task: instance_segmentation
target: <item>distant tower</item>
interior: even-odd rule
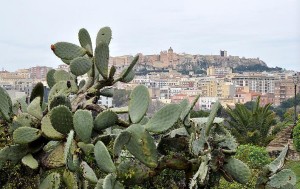
[[[223,57],[227,57],[227,51],[225,50],[220,50],[220,56]]]
[[[168,50],[168,59],[169,65],[172,65],[173,63],[173,49],[170,47]]]

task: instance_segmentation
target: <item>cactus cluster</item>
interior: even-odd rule
[[[112,36],[110,27],[103,27],[98,33],[94,52],[90,36],[86,29],[81,29],[78,34],[80,46],[66,42],[59,42],[51,45],[51,49],[57,57],[70,66],[70,72],[55,70],[50,70],[47,75],[48,86],[51,88],[47,105],[43,100],[43,87],[41,83],[36,85],[31,96],[29,106],[20,99],[14,105],[4,89],[0,88],[0,115],[9,129],[9,137],[12,137],[12,142],[0,150],[0,171],[8,161],[12,164],[22,163],[26,167],[35,170],[39,169],[42,180],[39,184],[40,188],[88,188],[102,189],[112,188],[117,189],[127,187],[147,181],[161,173],[164,169],[183,170],[186,174],[186,188],[210,188],[217,184],[222,176],[229,182],[235,181],[244,184],[248,182],[251,172],[247,165],[233,157],[238,146],[234,138],[224,126],[222,118],[216,117],[220,104],[216,102],[208,118],[190,118],[190,113],[198,99],[199,95],[191,104],[186,99],[178,104],[171,104],[167,105],[154,114],[151,118],[147,117],[147,111],[151,100],[147,87],[141,85],[136,87],[131,93],[128,107],[118,108],[107,108],[96,104],[99,95],[113,96],[111,87],[117,82],[130,82],[134,76],[133,68],[138,61],[138,55],[134,58],[131,64],[117,76],[115,67],[109,65],[109,46]],[[281,154],[276,160],[265,168],[258,186],[278,188],[295,186],[295,177],[290,170],[280,170],[285,154]],[[77,76],[88,74],[88,80],[77,83]],[[119,113],[128,113],[128,120],[120,119]],[[53,171],[48,175],[48,168]]]

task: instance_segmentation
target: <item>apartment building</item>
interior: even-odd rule
[[[47,72],[52,69],[51,67],[41,66],[35,66],[37,67],[33,67],[29,68],[30,76],[31,79],[35,79],[44,80],[46,79]]]
[[[219,98],[217,97],[200,97],[198,101],[198,105],[200,110],[210,110],[215,102],[218,101]]]
[[[210,76],[225,76],[231,74],[232,74],[232,68],[228,67],[210,67],[208,68],[207,69],[207,75]]]
[[[274,95],[275,95],[274,104],[276,106],[280,105],[282,102],[290,98],[293,98],[295,94],[295,86],[293,82],[293,80],[290,76],[290,78],[286,80],[280,80],[275,82],[275,86]],[[299,93],[300,91],[300,84],[298,84],[296,89],[296,93]]]
[[[107,97],[100,95],[100,97],[98,101],[99,106],[100,105],[103,105],[109,108],[112,107],[113,107],[112,100],[114,99],[111,97]]]
[[[248,86],[251,92],[256,92],[264,94],[267,93],[274,93],[275,91],[275,81],[279,80],[276,77],[272,76],[265,75],[259,74],[255,75],[255,74],[250,75],[246,75],[242,74],[244,75],[236,75],[231,78],[232,82],[235,86]]]
[[[198,88],[201,92],[201,96],[208,97],[230,98],[232,98],[234,95],[235,91],[235,87],[233,84],[233,83],[225,81],[224,79],[209,78],[199,80],[197,84]]]

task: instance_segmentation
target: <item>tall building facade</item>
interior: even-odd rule
[[[231,78],[231,79],[234,85],[239,86],[248,86],[251,92],[256,92],[264,94],[267,93],[274,93],[275,91],[275,82],[278,79],[273,76],[259,75],[237,75]]]
[[[227,57],[227,51],[225,50],[220,50],[220,56],[223,57]]]
[[[279,105],[284,101],[290,98],[293,98],[295,94],[294,90],[295,88],[292,78],[286,80],[282,80],[275,82],[275,96],[274,105],[278,106]],[[298,84],[296,89],[297,95],[300,91],[300,87]]]
[[[207,69],[207,75],[210,76],[225,76],[231,74],[232,74],[232,68],[228,67],[210,67],[208,68]]]
[[[51,69],[52,69],[51,67],[41,66],[35,66],[37,67],[33,67],[29,68],[30,76],[31,79],[39,79],[44,80],[46,78],[47,72]]]

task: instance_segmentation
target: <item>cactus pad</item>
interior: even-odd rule
[[[120,182],[116,180],[116,175],[114,174],[110,174],[106,176],[103,182],[103,189],[124,189],[124,187]]]
[[[152,170],[143,164],[137,161],[131,160],[124,160],[119,164],[118,169],[118,177],[123,180],[126,185],[131,185],[139,183],[143,183],[146,179],[147,180],[149,175],[151,171]]]
[[[93,118],[91,112],[86,110],[79,110],[77,111],[76,111],[73,117],[74,128],[76,133],[81,141],[86,142],[84,143],[89,143],[91,139],[91,136],[93,128]]]
[[[43,83],[39,82],[34,86],[34,87],[31,93],[30,98],[30,102],[32,102],[36,97],[40,97],[40,104],[41,106],[43,101],[44,95],[44,87]]]
[[[56,56],[57,56],[62,59],[66,59],[71,60],[77,57],[78,57],[82,56],[86,54],[86,50],[83,48],[74,44],[66,42],[59,42],[51,46],[51,48]]]
[[[38,161],[35,159],[34,158],[31,154],[27,154],[27,155],[23,157],[21,161],[22,161],[22,163],[32,169],[37,169],[38,167]]]
[[[73,120],[72,113],[69,109],[69,108],[63,105],[60,105],[52,109],[50,113],[51,113],[50,116],[51,123],[54,129],[60,133],[65,134],[65,135],[69,133],[72,128],[73,130]]]
[[[94,149],[95,159],[101,171],[103,171],[107,173],[111,173],[116,171],[116,168],[106,147],[103,143],[104,142],[98,141],[96,144]]]
[[[11,99],[6,91],[1,87],[0,88],[0,116],[4,118],[6,121],[10,121],[10,117],[12,112],[12,103]]]
[[[114,125],[115,125],[118,120],[118,118],[117,114],[109,110],[107,110],[102,112],[95,118],[94,123],[94,129],[98,131],[100,131],[104,129],[108,128]]]
[[[125,83],[129,83],[130,82],[134,79],[135,75],[135,74],[134,70],[131,70],[125,77],[123,76],[122,78],[122,75],[120,81]],[[123,74],[124,73],[120,74],[123,75]]]
[[[108,77],[108,71],[109,55],[109,51],[108,44],[102,42],[98,44],[95,50],[95,64],[97,69],[104,79],[107,79]]]
[[[46,78],[48,86],[50,87],[48,88],[52,88],[55,84],[54,73],[57,71],[53,69],[52,69],[48,71],[47,74]]]
[[[27,113],[27,109],[28,105],[26,101],[26,97],[24,97],[17,99],[16,102],[17,103],[19,104],[19,109],[20,107],[21,112],[26,113]]]
[[[102,96],[109,97],[113,97],[114,88],[106,88],[102,90],[101,89],[100,94]]]
[[[180,104],[183,109],[183,111],[181,113],[180,117],[182,121],[186,121],[185,120],[189,114],[190,112],[194,107],[198,100],[200,96],[201,95],[197,95],[191,104],[185,103],[187,102],[182,101],[181,104]]]
[[[12,127],[11,125],[10,131],[14,131],[16,129],[20,127],[35,127],[38,123],[39,122],[37,118],[34,117],[27,113],[22,113],[20,114],[16,117],[13,119]]]
[[[209,133],[214,120],[220,107],[221,107],[221,105],[219,101],[218,101],[216,102],[215,102],[212,108],[207,121],[206,124],[206,135],[208,136]]]
[[[50,120],[50,116],[48,115],[44,116],[41,122],[41,125],[42,135],[52,140],[60,140],[64,138],[65,138],[65,136],[59,132],[54,129],[52,125]]]
[[[85,28],[83,28],[79,30],[78,37],[80,44],[87,52],[90,55],[94,54],[93,53],[92,44],[90,36],[88,32]]]
[[[95,189],[103,189],[103,185],[104,179],[99,179],[97,182],[96,187],[95,185]]]
[[[68,171],[70,170],[65,169],[63,175],[63,181],[67,188],[68,189],[78,189],[77,180],[77,179],[76,175],[72,172]]]
[[[62,95],[67,96],[72,93],[76,93],[78,90],[78,88],[76,84],[73,80],[69,81],[61,81],[55,84],[51,89],[49,93],[48,100],[51,104],[51,102],[55,96],[57,96]]]
[[[61,141],[49,141],[43,148],[44,151],[46,152],[50,152],[54,150],[57,146],[61,144]]]
[[[62,62],[68,65],[69,65],[72,60],[66,59],[61,59]]]
[[[189,113],[188,109],[189,111],[189,103],[188,99],[184,99],[178,104],[181,106],[182,110],[180,117],[183,122],[184,120],[184,119],[187,115]]]
[[[65,162],[67,162],[68,156],[72,154],[71,149],[72,144],[73,142],[74,136],[74,132],[75,131],[71,130],[68,135],[67,140],[65,144],[64,153],[64,158]]]
[[[72,77],[69,73],[64,70],[57,70],[53,75],[55,82],[56,83],[58,83],[60,81],[67,81],[72,79]]]
[[[127,131],[122,131],[117,137],[114,142],[113,150],[114,152],[114,156],[119,156],[120,153],[124,145],[128,143],[131,137],[131,134]]]
[[[236,181],[242,184],[246,184],[249,180],[251,175],[251,172],[249,168],[246,164],[239,160],[234,158],[230,158],[226,160],[228,161],[227,162],[223,167],[225,172],[230,176]]]
[[[134,73],[133,69],[137,62],[138,62],[139,56],[140,55],[136,55],[130,65],[122,72],[120,76],[122,82],[122,80],[127,80],[124,78],[128,78],[126,79],[133,77],[131,76],[135,74]]]
[[[39,189],[59,189],[60,187],[61,182],[60,175],[59,173],[54,172],[50,174],[42,181],[43,182],[39,185]]]
[[[284,188],[285,185],[290,184],[294,186],[296,185],[296,176],[294,172],[292,170],[288,169],[284,169],[270,177],[270,181],[266,184],[274,188]]]
[[[283,149],[280,154],[275,160],[270,163],[271,164],[266,165],[270,172],[271,171],[272,173],[276,173],[278,169],[279,170],[284,164],[285,158],[288,151],[288,145],[286,145]]]
[[[18,145],[13,145],[7,146],[2,149],[0,149],[0,169],[1,171],[2,167],[7,160],[8,162],[8,160],[13,164],[17,163],[19,161],[27,154],[28,150],[27,146],[23,145],[20,145],[16,144]]]
[[[80,81],[78,85],[78,88],[81,89],[86,83],[86,81],[84,79]]]
[[[40,120],[42,119],[43,115],[42,109],[40,105],[41,100],[39,99],[41,99],[39,95],[38,97],[34,98],[33,102],[32,100],[31,102],[27,108],[27,112],[31,115],[35,117]]]
[[[93,183],[97,183],[98,180],[96,175],[93,170],[87,163],[83,161],[80,166],[83,172],[83,177],[87,180]]]
[[[76,76],[84,75],[86,73],[91,69],[93,64],[88,58],[84,57],[78,57],[74,59],[73,59],[70,64],[70,69],[71,73],[72,73]]]
[[[179,118],[182,110],[180,106],[181,105],[174,104],[171,104],[167,105],[154,114],[154,115],[148,122],[145,126],[146,130],[150,131],[148,132],[161,133],[171,128],[174,124]]]
[[[112,32],[110,28],[111,27],[104,27],[100,29],[97,35],[96,42],[97,47],[99,43],[103,42],[107,44],[108,46],[110,42],[112,37]]]
[[[41,136],[42,133],[41,130],[35,128],[27,127],[18,127],[13,133],[13,138],[15,143],[22,144],[26,144],[31,142],[37,139]]]
[[[129,109],[129,113],[130,119],[132,122],[133,123],[137,123],[141,121],[148,109],[148,108],[150,101],[150,96],[147,87],[143,85],[138,85],[140,86],[135,87],[133,91],[131,92],[130,96]]]
[[[109,72],[109,78],[112,78],[110,79],[114,78],[114,76],[116,72],[116,67],[113,65],[112,65]]]
[[[56,168],[61,167],[65,165],[64,154],[64,144],[59,144],[56,148],[49,153],[48,152],[47,156],[42,159],[42,163],[45,167],[50,168]]]
[[[72,109],[70,99],[67,97],[63,95],[57,95],[59,96],[55,96],[52,100],[49,105],[49,108],[50,110],[59,105],[63,105],[67,107],[71,110]]]
[[[138,124],[134,124],[132,125],[126,129],[131,135],[130,140],[125,145],[128,151],[136,158],[147,166],[153,168],[157,167],[157,160],[158,156],[155,143],[154,144],[154,140],[149,133],[145,130],[143,126]]]
[[[89,155],[90,153],[94,152],[94,145],[92,144],[87,144],[83,142],[78,142],[77,144],[79,148],[83,151],[85,155]]]

